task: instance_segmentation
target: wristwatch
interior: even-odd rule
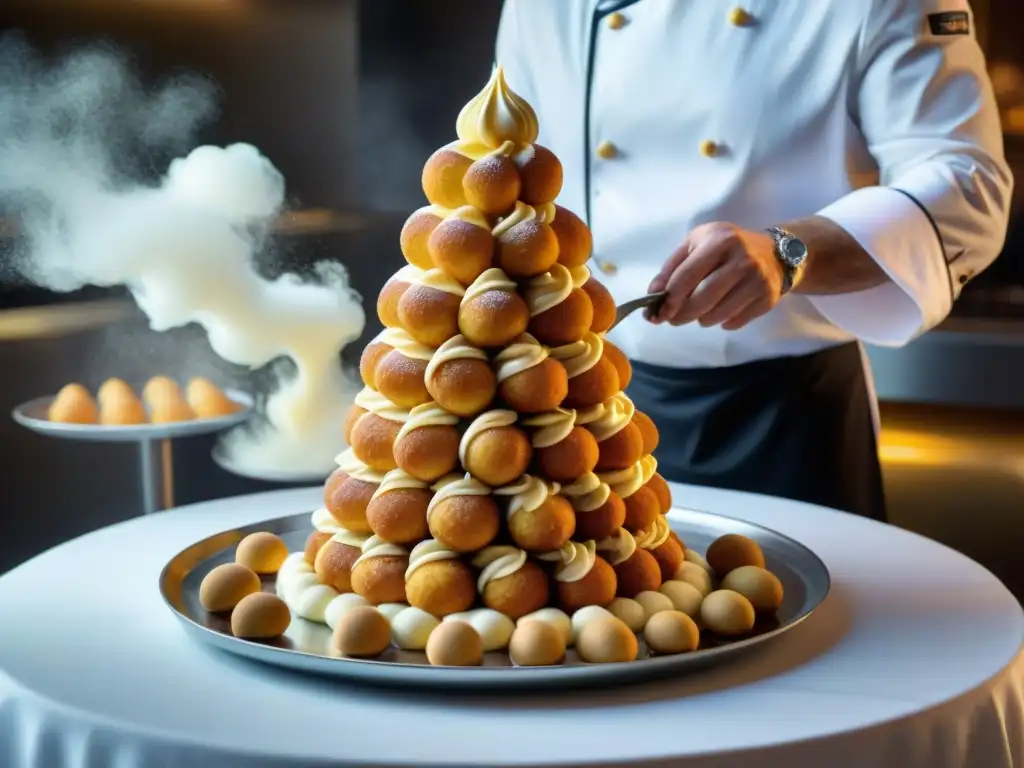
[[[803,271],[808,254],[806,244],[794,234],[779,227],[769,227],[766,232],[774,239],[776,256],[783,268],[783,276],[782,295],[786,294],[798,283]]]

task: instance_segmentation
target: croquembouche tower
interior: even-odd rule
[[[538,120],[531,106],[509,88],[499,67],[486,86],[458,115],[457,140],[434,153],[423,168],[422,183],[429,205],[413,212],[401,232],[401,250],[408,263],[383,286],[376,308],[385,330],[366,347],[359,366],[364,387],[344,426],[348,445],[328,483],[305,554],[311,579],[324,586],[320,606],[335,593],[353,593],[373,605],[411,606],[437,618],[486,607],[514,621],[543,609],[575,610],[660,588],[682,565],[685,552],[663,517],[671,505],[668,485],[656,470],[657,429],[623,394],[632,373],[626,356],[604,337],[614,318],[614,300],[586,268],[593,240],[578,216],[554,203],[562,186],[562,165],[552,152],[537,144]]]

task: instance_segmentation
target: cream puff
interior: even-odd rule
[[[494,496],[508,498],[507,515],[507,527],[512,540],[524,550],[535,552],[556,550],[569,540],[575,529],[575,514],[569,502],[558,494],[560,487],[557,483],[549,483],[532,475],[523,475],[515,484],[493,489]]]
[[[558,244],[558,262],[566,267],[571,268],[584,265],[590,258],[593,247],[592,235],[586,224],[568,209],[555,205],[554,214],[549,223],[556,237]]]
[[[400,235],[400,247],[403,254],[409,264],[422,270],[428,270],[438,266],[434,263],[429,251],[428,244],[430,236],[437,227],[450,213],[448,209],[435,205],[428,205],[413,212],[403,225]]]
[[[442,543],[429,538],[416,545],[409,554],[408,565],[405,574],[405,596],[409,605],[419,608],[434,616],[439,617],[467,610],[476,600],[476,586],[473,573],[459,558],[458,553],[446,547]]]
[[[610,292],[603,284],[593,277],[588,267],[581,265],[570,269],[573,279],[574,286],[583,290],[590,299],[593,312],[593,318],[590,329],[594,333],[603,334],[609,330],[614,323],[616,315],[616,304]]]
[[[354,452],[350,448],[337,458],[338,467],[329,477],[324,486],[323,499],[325,508],[342,528],[358,533],[370,533],[371,529],[366,517],[366,510],[371,498],[384,478],[383,474],[371,469],[357,458]]]
[[[366,509],[366,519],[374,534],[386,542],[397,544],[409,544],[423,539],[427,533],[426,509],[433,495],[428,483],[413,477],[399,468],[387,473],[373,495]]]
[[[142,402],[129,385],[121,379],[113,378],[107,380],[98,390],[97,397],[99,408],[98,418],[100,424],[121,426],[143,424],[148,421],[149,417]],[[59,406],[60,394],[54,402],[54,407]],[[86,393],[88,403],[92,403],[92,398]]]
[[[82,385],[74,383],[63,387],[54,398],[49,407],[47,417],[49,421],[60,423],[83,424],[95,424],[99,419],[99,409],[96,402],[89,391]],[[145,412],[143,408],[141,416],[145,417]]]
[[[463,434],[459,448],[459,457],[462,467],[473,476],[492,487],[506,485],[522,475],[528,467],[532,457],[532,449],[529,437],[516,425],[517,413],[506,410],[492,410],[484,413],[473,420]]]
[[[616,597],[617,579],[614,569],[603,558],[597,555],[595,542],[591,540],[585,543],[570,541],[556,551],[539,555],[540,559],[557,563],[554,575],[559,604],[562,609],[571,614],[575,611],[587,606],[606,606]]]
[[[604,358],[604,344],[601,337],[589,332],[579,342],[553,348],[551,352],[552,356],[561,362],[566,369],[569,381],[568,394],[564,402],[565,406],[575,408],[585,408],[605,402],[621,390],[617,371],[610,361]]]
[[[349,443],[356,457],[372,469],[381,472],[386,472],[397,467],[393,452],[393,447],[403,423],[408,420],[409,411],[398,406],[373,389],[365,388],[354,398],[354,406],[362,411],[349,427]]]
[[[536,413],[556,410],[568,393],[568,378],[564,366],[549,356],[549,350],[529,334],[524,334],[494,357],[499,395],[509,407],[519,413]]]
[[[219,387],[204,377],[193,377],[188,383],[186,390],[186,401],[198,418],[206,419],[223,417],[240,411],[243,406],[233,400]]]
[[[640,431],[643,442],[643,455],[650,455],[654,453],[660,441],[659,431],[651,418],[646,414],[638,410],[634,410],[633,418],[633,422]]]
[[[401,322],[398,312],[398,307],[402,297],[408,288],[419,281],[425,271],[412,265],[407,265],[395,273],[383,286],[378,296],[376,307],[379,320],[387,328],[397,328],[401,326]]]
[[[660,514],[647,529],[636,534],[635,539],[638,548],[649,551],[657,562],[664,581],[672,579],[681,567],[685,559],[683,548],[677,539],[671,536],[671,530],[665,517]]]
[[[429,202],[440,207],[452,209],[465,205],[466,200],[462,181],[474,160],[466,150],[466,142],[457,141],[439,149],[432,154],[423,168],[421,180],[423,191]]]
[[[619,377],[619,385],[622,390],[626,390],[631,380],[632,374],[632,367],[626,355],[613,343],[605,339],[604,342],[604,356],[615,368]]]
[[[373,388],[401,409],[410,409],[430,401],[431,397],[425,385],[425,372],[433,354],[433,349],[421,343],[403,330],[393,329],[382,334],[383,338],[379,344],[385,344],[391,348],[377,362],[373,372]]]
[[[521,192],[521,177],[516,164],[510,156],[515,147],[514,141],[506,141],[501,146],[473,162],[463,177],[463,187],[464,195],[468,203],[488,215],[496,216],[506,214],[514,208]]]
[[[658,500],[661,513],[666,514],[671,510],[672,504],[672,500],[671,491],[666,480],[659,474],[655,472],[646,485],[655,495]],[[645,457],[652,459],[654,457]]]
[[[593,306],[589,297],[583,289],[575,286],[570,270],[560,264],[553,264],[549,271],[530,280],[525,291],[525,297],[531,316],[528,329],[538,340],[549,345],[565,345],[581,340],[593,325]]]
[[[663,580],[658,562],[650,552],[638,547],[635,537],[624,529],[619,529],[615,534],[597,543],[597,551],[606,557],[616,573],[617,581],[617,593],[619,597],[633,598],[645,591],[658,591]]]
[[[529,559],[525,551],[509,546],[490,546],[480,551],[471,562],[480,571],[477,581],[477,589],[484,605],[505,615],[514,620],[546,606],[549,600],[550,588],[548,577],[543,569]]]
[[[615,395],[603,404],[580,412],[578,419],[595,438],[599,449],[599,457],[595,470],[602,472],[626,469],[637,463],[643,456],[643,438],[640,429],[633,423],[634,407],[632,401],[622,392]]]
[[[466,290],[458,310],[458,328],[471,344],[480,347],[504,347],[526,331],[529,320],[529,310],[525,301],[516,291],[517,286],[502,269],[492,268],[482,273]]]
[[[613,535],[624,523],[626,514],[624,501],[604,482],[593,471],[579,476],[573,483],[561,486],[561,494],[569,500],[576,514],[576,538],[584,541],[592,539],[600,541]]]
[[[388,328],[387,328],[372,339],[364,348],[360,356],[359,367],[360,376],[365,386],[376,390],[376,368],[380,361],[392,351],[393,347],[388,338],[397,331]],[[397,332],[404,334],[399,328]]]
[[[398,303],[398,317],[401,327],[418,342],[431,347],[437,347],[458,333],[459,306],[465,293],[463,287],[440,269],[433,269],[423,273],[406,289]]]
[[[150,421],[155,424],[181,422],[194,420],[197,416],[189,405],[181,388],[174,380],[164,376],[158,376],[151,379],[145,386],[143,390],[143,400],[148,408]]]
[[[598,477],[610,486],[611,490],[623,500],[625,507],[625,518],[623,527],[635,534],[650,528],[661,513],[661,505],[655,493],[645,485],[652,478],[647,474],[651,469],[649,462],[640,461],[628,468],[605,473],[598,473]]]
[[[492,542],[498,534],[500,526],[500,512],[497,504],[491,497],[491,488],[466,473],[465,476],[451,475],[440,480],[432,487],[434,494],[427,508],[427,519],[430,535],[449,548],[459,552],[472,552],[482,549]]]
[[[409,559],[408,551],[400,546],[386,542],[376,536],[370,536],[363,545],[361,553],[351,567],[351,582],[352,590],[372,604],[377,605],[383,603],[399,603],[405,601],[405,574]]]
[[[330,540],[333,534],[322,531],[315,530],[307,537],[303,551],[303,557],[306,563],[310,566],[314,566],[316,557],[325,543]]]
[[[495,246],[489,222],[481,211],[470,205],[455,208],[433,231],[428,239],[428,249],[434,265],[463,286],[469,285],[492,265]]]
[[[412,408],[407,420],[400,428],[394,444],[394,456],[399,468],[414,477],[424,481],[433,482],[453,471],[458,466],[460,434],[457,428],[459,420],[457,416],[445,410],[432,401]]]
[[[548,149],[538,144],[528,144],[512,155],[512,160],[518,170],[521,181],[521,187],[518,197],[522,202],[532,206],[538,206],[553,202],[561,191],[563,180],[563,167],[556,155]]]
[[[359,534],[339,528],[318,550],[313,563],[315,572],[320,581],[340,593],[352,593],[351,574],[353,565],[362,553],[362,547],[369,537],[364,534]]]
[[[459,334],[448,340],[435,351],[425,371],[425,382],[427,390],[438,406],[459,417],[472,417],[486,409],[492,402],[497,391],[496,377],[488,362],[487,355],[480,349],[471,345],[463,335]]]
[[[523,419],[521,424],[533,430],[531,434],[535,463],[544,478],[561,483],[571,483],[593,471],[597,463],[599,455],[598,443],[589,431],[576,425],[576,411],[559,408]]]
[[[550,270],[559,258],[559,243],[554,231],[545,219],[546,210],[555,208],[552,204],[538,209],[521,202],[516,202],[514,210],[494,227],[493,234],[496,244],[496,265],[512,278],[520,279],[538,276]]]

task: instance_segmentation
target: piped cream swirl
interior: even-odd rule
[[[514,227],[522,223],[533,221],[539,218],[537,211],[532,207],[517,200],[514,210],[509,214],[503,218],[497,224],[492,230],[492,235],[496,238],[500,238]]]
[[[555,410],[535,415],[523,419],[522,425],[536,429],[531,436],[532,445],[539,449],[551,447],[566,439],[571,433],[575,425],[576,411],[569,409],[558,408]]]
[[[650,481],[657,472],[658,463],[656,459],[652,454],[644,457],[640,460],[641,470],[645,486]]]
[[[642,462],[638,461],[627,469],[598,474],[599,478],[610,486],[612,491],[624,499],[636,493],[645,483]]]
[[[549,357],[549,350],[538,342],[531,334],[524,333],[513,342],[495,356],[494,361],[497,365],[496,376],[499,383],[504,381],[513,376],[543,363]]]
[[[353,401],[355,405],[383,419],[398,422],[405,422],[409,416],[409,412],[401,408],[378,392],[368,387],[364,387],[355,397]]]
[[[360,549],[370,535],[356,533],[348,530],[339,525],[336,520],[326,508],[320,508],[313,513],[312,520],[313,527],[319,532],[332,534],[332,541]]]
[[[468,472],[463,476],[455,474],[446,476],[437,481],[432,487],[435,492],[427,507],[426,516],[429,524],[432,513],[441,502],[450,498],[462,496],[486,496],[491,494],[491,488],[473,477]]]
[[[466,291],[462,285],[449,276],[441,269],[434,268],[423,272],[417,279],[416,284],[453,295],[463,297]]]
[[[582,580],[593,568],[596,558],[596,544],[592,540],[585,543],[569,541],[558,550],[538,555],[538,558],[546,561],[558,563],[555,570],[555,580],[568,583]]]
[[[582,426],[589,425],[599,420],[604,416],[606,409],[604,403],[599,403],[592,406],[578,410],[576,420],[577,424]]]
[[[338,467],[350,478],[369,483],[379,483],[383,481],[384,477],[384,473],[373,470],[357,458],[351,447],[335,458],[335,461]]]
[[[563,486],[560,491],[570,502],[575,510],[579,512],[588,512],[596,510],[608,502],[611,492],[610,487],[605,483],[592,471],[575,480],[572,484]]]
[[[637,533],[635,536],[636,543],[638,547],[649,550],[657,549],[667,541],[670,535],[671,530],[666,518],[663,515],[658,517],[648,530]]]
[[[600,360],[603,354],[603,342],[601,338],[592,332],[588,332],[582,340],[566,345],[553,348],[550,352],[554,358],[560,360],[566,369],[569,378],[574,378],[592,369]]]
[[[445,217],[445,221],[459,221],[467,223],[489,231],[490,225],[483,213],[478,209],[470,205],[465,205],[453,210]]]
[[[416,544],[409,554],[409,562],[404,576],[407,582],[411,575],[419,568],[429,563],[458,558],[458,554],[435,539],[427,539]]]
[[[504,271],[495,266],[484,271],[464,292],[461,302],[461,307],[488,292],[493,291],[512,293],[516,290],[516,283],[510,279]]]
[[[425,381],[429,383],[441,365],[448,362],[464,359],[487,361],[487,355],[480,349],[471,345],[464,335],[459,334],[449,339],[434,351],[425,371]]]
[[[371,497],[371,501],[378,498],[384,494],[392,491],[403,490],[428,490],[429,484],[410,475],[403,470],[399,469],[394,469],[385,474],[383,479]]]
[[[456,426],[459,421],[458,417],[442,408],[433,401],[413,407],[409,413],[409,417],[401,427],[396,437],[396,443],[402,439],[414,430],[426,427],[437,426]]]
[[[569,268],[573,286],[580,289],[591,277],[591,273],[588,267],[584,265],[580,265],[575,267]]]
[[[517,415],[514,411],[500,409],[488,411],[476,417],[466,430],[461,438],[459,448],[459,456],[461,464],[465,467],[467,453],[473,441],[487,430],[511,426],[516,423]]]
[[[637,548],[637,541],[626,529],[620,528],[616,533],[596,543],[597,550],[604,554],[613,566],[623,563],[631,557]]]
[[[631,421],[635,412],[634,403],[623,393],[619,393],[607,401],[601,415],[592,422],[588,424],[588,428],[594,436],[598,442],[602,442],[621,432]]]
[[[380,342],[386,344],[407,358],[425,361],[429,361],[435,353],[433,349],[417,341],[404,330],[396,328],[388,328],[377,338]]]
[[[553,308],[567,299],[575,288],[571,274],[567,268],[560,264],[555,264],[549,271],[530,280],[524,294],[531,316],[537,316]]]
[[[539,508],[552,496],[559,492],[560,488],[559,483],[549,483],[537,477],[530,475],[524,475],[513,484],[494,489],[492,494],[510,498],[507,514],[509,518],[522,511],[529,512]]]
[[[397,545],[385,541],[376,535],[371,535],[363,544],[361,548],[362,553],[354,562],[352,566],[353,569],[362,562],[375,558],[386,557],[399,557],[404,558],[408,556],[408,551]]]
[[[456,124],[456,132],[460,140],[495,149],[508,140],[518,146],[532,144],[536,141],[539,131],[537,115],[527,101],[513,91],[506,82],[501,66],[495,68],[487,84],[459,113]]]
[[[479,551],[472,561],[473,566],[481,570],[477,582],[478,592],[482,594],[489,583],[512,575],[521,569],[527,562],[527,553],[515,547],[503,545],[487,547]]]
[[[418,283],[422,277],[424,270],[411,264],[406,264],[392,275],[385,283],[397,282],[411,284]],[[447,210],[439,207],[431,205],[421,209],[415,213],[423,211],[432,213],[440,218],[444,218],[447,214]],[[436,212],[431,209],[438,209]]]

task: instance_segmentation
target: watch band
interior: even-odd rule
[[[775,242],[775,255],[782,268],[782,278],[781,295],[785,295],[795,286],[802,271],[803,261],[796,265],[789,263],[783,255],[785,247],[790,241],[799,240],[796,236],[780,227],[772,226],[766,230]]]

